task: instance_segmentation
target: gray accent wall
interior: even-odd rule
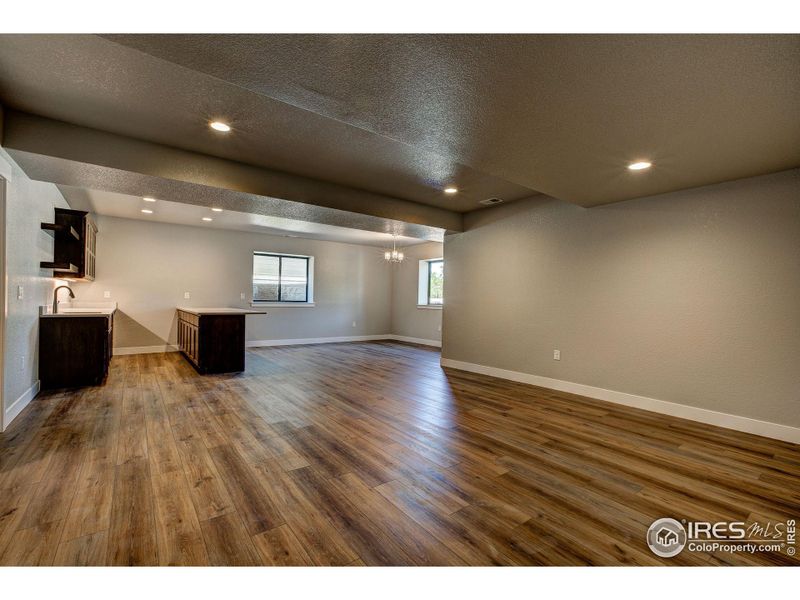
[[[578,383],[791,426],[800,426],[800,170],[789,171],[587,209],[542,196],[466,215],[465,232],[445,237],[446,266],[443,358]],[[561,361],[553,360],[553,349],[561,350]]]
[[[384,263],[382,250],[375,247],[254,233],[98,216],[97,281],[73,284],[78,301],[117,301],[119,308],[115,321],[115,348],[155,347],[176,343],[176,306],[249,306],[252,296],[252,252],[259,251],[315,256],[314,306],[267,306],[268,315],[247,316],[247,337],[249,341],[389,334],[391,323],[391,269]],[[111,293],[110,299],[103,298],[105,290]],[[191,299],[184,299],[184,292],[190,292]],[[240,293],[246,293],[246,300],[241,300]]]
[[[443,309],[418,307],[418,291],[419,261],[424,259],[439,258],[443,257],[443,244],[434,242],[403,248],[405,256],[404,262],[393,267],[392,288],[392,309],[391,332],[397,335],[432,341],[441,341],[441,329]],[[447,273],[447,265],[444,272]]]
[[[3,366],[3,409],[6,413],[13,410],[15,415],[29,400],[38,380],[38,324],[39,306],[52,301],[53,288],[62,283],[52,278],[52,272],[39,269],[39,262],[53,260],[53,238],[40,229],[40,222],[54,222],[54,207],[68,208],[67,203],[54,184],[30,180],[4,150],[0,149],[0,171],[9,175],[6,192],[5,243],[7,287]],[[17,298],[20,284],[23,288],[22,298]],[[10,420],[7,414],[4,425],[8,426]]]

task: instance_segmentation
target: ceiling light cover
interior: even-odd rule
[[[446,187],[444,190],[445,193],[450,194],[454,194],[458,192],[458,190],[456,187],[450,186],[451,187]]]
[[[154,198],[149,197],[145,197],[142,199],[146,202],[156,202],[156,199]]]
[[[147,214],[152,214],[153,212],[152,210],[148,209],[141,209],[141,212]]]
[[[227,124],[223,122],[219,121],[213,121],[208,125],[213,129],[220,132],[227,132],[231,131],[231,127]]]
[[[635,171],[649,169],[652,165],[652,163],[647,161],[638,161],[628,165],[628,169]]]
[[[208,221],[206,222],[212,221],[212,218],[208,217],[203,217],[202,220],[204,221]]]
[[[214,212],[222,212],[223,210],[223,209],[215,207],[211,209]]]

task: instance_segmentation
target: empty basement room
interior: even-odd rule
[[[96,24],[115,33],[5,33],[0,35],[0,184],[3,290],[0,438],[0,565],[7,567],[158,567],[795,566],[800,496],[800,38],[794,34],[589,34],[387,33],[376,23],[363,33],[126,33]],[[332,570],[250,569],[244,577],[314,577]],[[453,570],[444,574],[502,582],[515,569]],[[350,585],[379,585],[372,569],[345,569]],[[0,570],[27,578],[85,570]],[[555,570],[561,585],[598,569]],[[192,571],[212,586],[225,570]],[[149,569],[144,579],[187,570]],[[685,572],[628,568],[621,574]],[[521,569],[535,581],[549,569]]]

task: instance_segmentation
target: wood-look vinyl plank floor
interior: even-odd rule
[[[654,519],[774,521],[800,517],[800,446],[536,387],[440,367],[438,351],[392,341],[250,349],[245,373],[200,377],[178,353],[114,357],[107,381],[102,386],[40,394],[0,437],[0,565],[765,565],[800,564],[782,552],[752,554],[684,552],[670,560],[656,557],[645,544],[646,529]]]

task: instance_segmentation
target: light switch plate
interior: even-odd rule
[[[246,299],[246,295],[245,292],[241,292],[243,293],[240,293],[240,298],[241,300],[245,300]]]
[[[184,292],[184,299],[190,299],[191,295],[190,296],[190,292],[186,291],[188,292]]]
[[[555,349],[554,351],[553,349],[553,359],[559,361],[560,361],[561,357],[560,350]]]
[[[106,298],[110,298],[111,296],[111,292],[109,291],[104,291],[103,295],[105,299]]]
[[[18,300],[22,300],[24,297],[24,287],[21,285],[18,286],[18,291],[17,298]]]

